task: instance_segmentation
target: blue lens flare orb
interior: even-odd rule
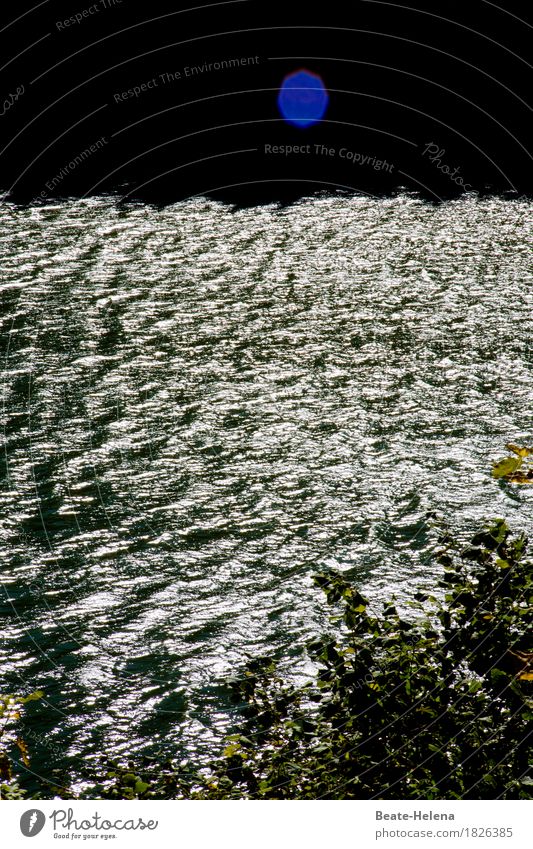
[[[317,123],[324,117],[329,101],[329,95],[320,76],[305,69],[301,69],[286,76],[283,81],[278,96],[278,106],[281,114],[287,122],[301,128],[308,127]]]

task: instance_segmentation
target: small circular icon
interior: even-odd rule
[[[329,99],[328,93],[320,76],[304,69],[291,73],[283,80],[278,97],[278,106],[282,115],[287,122],[299,127],[308,127],[320,121],[326,112]]]
[[[37,809],[30,809],[22,814],[20,821],[20,828],[23,835],[27,837],[33,837],[40,833],[44,826],[46,821],[45,813]]]

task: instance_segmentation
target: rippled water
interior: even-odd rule
[[[3,326],[3,428],[1,524],[3,688],[45,690],[50,708],[33,710],[33,769],[66,752],[76,770],[79,754],[130,751],[168,743],[172,748],[216,746],[228,714],[221,680],[251,654],[280,651],[294,667],[302,643],[324,625],[326,610],[309,577],[320,564],[350,571],[373,599],[435,583],[425,511],[435,509],[464,531],[485,515],[504,515],[518,527],[532,527],[532,491],[511,494],[490,478],[490,461],[501,455],[505,441],[532,440],[532,345],[531,204],[520,201],[462,199],[435,208],[409,196],[386,200],[324,196],[286,208],[266,207],[239,211],[202,199],[159,209],[102,198],[24,209],[0,205],[1,298]]]

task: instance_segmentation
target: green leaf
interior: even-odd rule
[[[44,697],[44,692],[39,690],[40,691],[36,691],[20,700],[23,703],[25,703],[38,700]]]
[[[137,780],[136,784],[135,785],[135,791],[138,795],[142,795],[143,794],[148,790],[150,785],[148,783],[144,782],[141,780]]]
[[[507,443],[505,447],[514,453],[519,457],[524,458],[533,455],[533,449],[523,446],[522,447],[511,443]]]
[[[233,744],[228,746],[224,749],[223,756],[227,758],[233,757],[235,755],[241,753],[241,748],[239,744]]]
[[[492,476],[495,478],[501,478],[512,474],[520,468],[523,462],[521,457],[513,458],[512,456],[501,460],[494,464],[492,471]]]

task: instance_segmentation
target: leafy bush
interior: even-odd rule
[[[249,664],[241,678],[230,686],[242,709],[242,730],[228,739],[223,755],[207,769],[199,770],[187,764],[140,764],[138,769],[116,766],[96,791],[104,798],[289,799],[368,799],[372,798],[437,799],[531,798],[532,779],[529,772],[528,743],[533,715],[530,692],[533,676],[531,635],[525,636],[533,608],[532,563],[525,558],[527,542],[523,535],[513,536],[504,520],[497,519],[463,548],[446,532],[436,558],[443,572],[444,600],[418,593],[412,603],[416,614],[406,620],[391,602],[384,605],[380,616],[370,614],[368,602],[351,582],[333,571],[320,572],[314,579],[332,605],[341,610],[341,636],[324,636],[307,647],[319,670],[313,683],[297,688],[281,678],[271,657],[258,659]]]

